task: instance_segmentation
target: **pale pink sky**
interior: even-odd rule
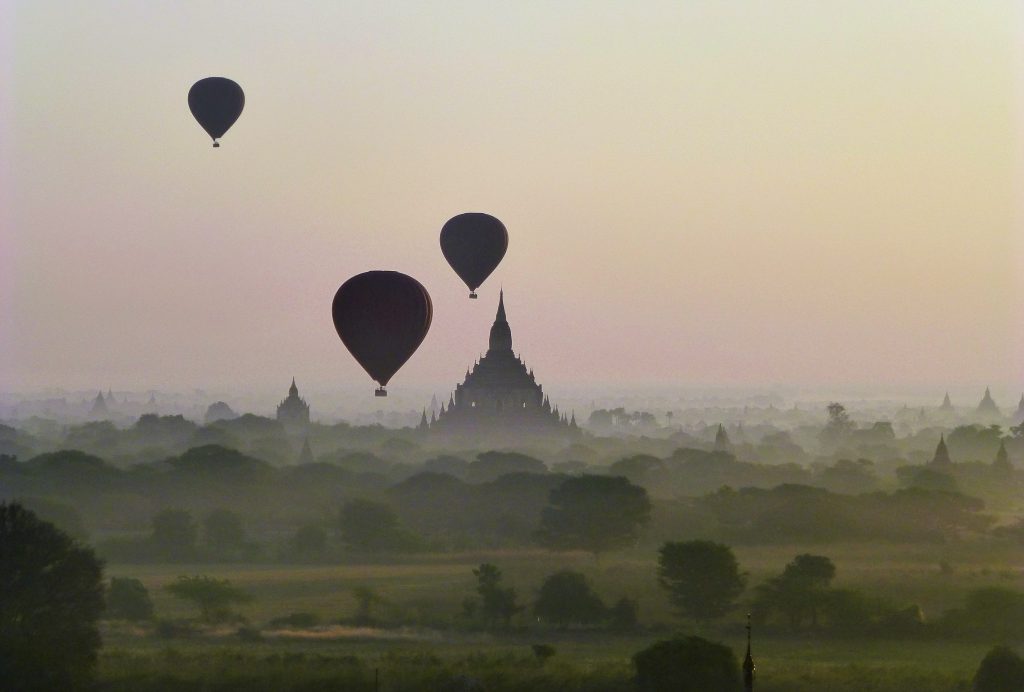
[[[180,1],[175,3],[69,2],[0,0],[0,204],[0,389],[279,386],[289,378],[366,393],[370,383],[336,338],[330,317],[331,298],[344,279],[368,269],[395,269],[416,276],[432,293],[436,318],[427,340],[391,385],[453,383],[483,348],[502,284],[517,348],[546,383],[991,385],[1017,392],[1024,383],[1024,144],[1024,10],[1009,1],[726,2],[390,3]],[[439,253],[438,232],[447,217],[480,210],[501,217],[511,234],[507,258],[472,302]],[[185,98],[191,82],[211,74],[232,77],[246,90],[246,111],[216,151],[189,114]]]

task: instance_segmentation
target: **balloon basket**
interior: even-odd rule
[[[469,298],[472,299],[477,299],[478,297],[478,296],[475,292],[471,292],[469,295]]]
[[[212,146],[215,148],[219,148],[220,146],[219,142],[214,141]]]
[[[375,390],[375,396],[378,397],[385,397],[387,396],[387,392],[385,388],[381,387]]]

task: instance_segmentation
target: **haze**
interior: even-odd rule
[[[1024,371],[1022,200],[1024,13],[1016,2],[948,2],[768,3],[675,2],[453,3],[79,3],[34,1],[3,4],[0,167],[0,385],[7,390],[43,388],[266,387],[283,392],[288,380],[368,395],[372,383],[338,342],[328,311],[334,291],[349,276],[370,269],[395,269],[416,276],[434,297],[435,322],[423,346],[393,381],[392,388],[454,384],[485,345],[502,285],[517,349],[548,385],[639,384],[958,386],[1016,393]],[[462,211],[486,211],[504,220],[512,239],[504,261],[473,302],[438,252],[438,233],[445,220]],[[246,89],[246,110],[216,151],[189,114],[185,96],[192,82],[209,75],[230,76]]]

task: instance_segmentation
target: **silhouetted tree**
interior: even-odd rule
[[[352,588],[352,594],[357,603],[357,610],[355,620],[355,624],[361,626],[373,625],[374,621],[372,617],[372,610],[374,606],[384,603],[384,599],[371,587],[361,585]]]
[[[517,602],[515,588],[501,586],[502,576],[500,569],[495,565],[488,563],[484,563],[472,571],[478,582],[477,591],[481,599],[479,611],[486,625],[491,626],[500,621],[507,627],[512,617],[523,609]]]
[[[805,619],[809,619],[811,627],[817,627],[820,608],[829,601],[829,587],[836,571],[834,564],[828,557],[809,554],[802,554],[795,557],[784,569],[781,575],[771,578],[757,588],[759,610],[765,613],[773,609],[780,611],[788,620],[793,629],[799,629]]]
[[[626,632],[636,629],[638,622],[639,607],[637,601],[626,597],[622,597],[608,610],[609,622],[609,626],[613,631]]]
[[[738,692],[741,686],[740,669],[736,657],[730,648],[695,636],[658,642],[633,656],[633,661],[637,671],[637,681],[639,689],[644,692]]]
[[[317,558],[323,555],[327,542],[327,533],[322,527],[315,525],[306,525],[299,528],[290,540],[289,547],[293,556],[300,558]]]
[[[239,516],[234,512],[224,509],[215,509],[204,519],[204,528],[205,540],[209,547],[219,556],[227,556],[240,550],[244,545],[245,533]]]
[[[417,548],[420,544],[418,537],[401,527],[396,513],[391,507],[383,503],[362,499],[354,499],[346,502],[342,507],[339,514],[339,526],[342,541],[349,547],[355,550],[371,552],[393,550],[408,550]]]
[[[132,578],[119,578],[115,577],[111,579],[106,599],[106,617],[113,619],[121,619],[131,621],[151,620],[153,616],[154,608],[147,590],[140,580]]]
[[[251,602],[254,598],[247,592],[235,587],[227,580],[221,580],[206,576],[180,576],[176,582],[165,586],[165,589],[176,597],[193,602],[200,610],[202,620],[206,622],[222,622],[231,618],[231,605]]]
[[[194,555],[198,535],[198,531],[190,513],[184,510],[167,509],[158,513],[152,520],[152,542],[156,548],[164,557],[174,560],[189,559]]]
[[[540,588],[533,609],[534,614],[540,618],[563,627],[572,624],[594,624],[604,619],[607,611],[605,606],[582,573],[566,570],[558,572],[547,577]]]
[[[696,540],[685,542],[667,542],[659,549],[658,574],[659,582],[669,593],[670,600],[680,614],[702,623],[721,617],[729,611],[744,588],[746,576],[740,574],[738,564],[732,551],[728,546],[704,540]]]
[[[548,506],[542,512],[537,538],[544,547],[559,550],[583,549],[596,555],[612,549],[624,547],[636,543],[641,529],[650,521],[651,504],[645,489],[631,483],[623,477],[585,475],[568,479],[551,491]]]
[[[977,692],[1018,692],[1024,688],[1024,660],[1011,649],[1005,646],[997,646],[990,650],[981,662],[973,680],[973,689]]]
[[[65,534],[17,504],[0,504],[0,688],[13,691],[81,689],[91,680],[101,642],[96,623],[104,607],[101,563],[90,549],[79,546]]]

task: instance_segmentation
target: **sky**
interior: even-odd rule
[[[286,387],[290,379],[367,396],[373,385],[340,343],[329,315],[333,294],[348,277],[374,268],[403,271],[425,284],[434,302],[434,322],[422,346],[390,386],[452,386],[485,347],[501,286],[517,349],[545,385],[635,385],[983,387],[1018,393],[1024,385],[1024,15],[1020,2],[952,0],[579,2],[150,2],[0,0],[0,391],[47,388]],[[508,254],[473,302],[440,253],[437,234],[448,217],[478,210],[500,217],[511,234]],[[186,96],[192,82],[213,75],[231,77],[246,90],[246,110],[216,150],[188,112]]]

